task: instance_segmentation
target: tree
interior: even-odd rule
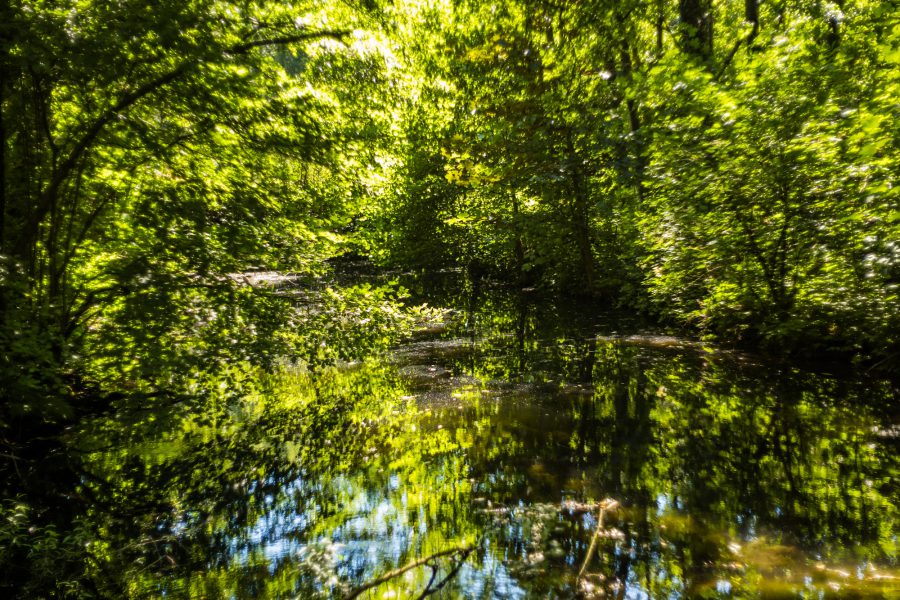
[[[812,340],[820,340],[826,347],[865,354],[879,343],[889,349],[894,318],[888,308],[896,292],[886,273],[865,267],[865,247],[874,250],[891,228],[893,174],[880,168],[881,160],[895,151],[889,135],[874,133],[881,120],[868,111],[890,114],[886,106],[873,107],[882,90],[893,85],[884,75],[887,55],[871,51],[872,38],[878,39],[879,10],[864,3],[847,15],[844,41],[839,49],[825,48],[818,41],[823,22],[815,15],[789,11],[790,27],[777,31],[760,31],[760,41],[752,51],[734,56],[733,73],[721,81],[697,70],[671,71],[652,83],[655,90],[677,89],[678,102],[661,94],[654,102],[664,116],[658,125],[653,155],[654,192],[645,224],[650,252],[648,283],[662,310],[731,339],[763,339],[781,346],[819,348]],[[750,35],[755,37],[758,24],[753,22]],[[882,255],[884,267],[894,261]]]
[[[355,160],[353,152],[365,146],[364,136],[347,134],[366,123],[343,121],[327,66],[378,65],[353,33],[366,14],[343,6],[286,5],[272,1],[232,2],[95,3],[70,1],[5,4],[0,57],[0,149],[0,213],[0,278],[0,340],[3,388],[11,406],[27,406],[30,396],[43,397],[47,385],[80,387],[73,378],[56,379],[76,366],[82,376],[92,356],[113,356],[120,365],[141,356],[187,352],[179,340],[206,331],[213,346],[232,345],[238,330],[252,339],[254,312],[267,323],[260,332],[273,330],[278,303],[246,289],[228,274],[259,266],[308,272],[332,251],[358,185],[341,168],[341,160]],[[341,72],[345,91],[363,90]],[[191,350],[212,358],[217,349]]]

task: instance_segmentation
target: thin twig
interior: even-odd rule
[[[868,368],[865,372],[867,374],[873,370],[879,367],[883,364],[900,355],[900,352],[894,352],[875,363]]]
[[[593,535],[589,548],[577,577],[577,581],[582,579],[586,569],[593,555],[599,538],[604,526],[604,517],[607,510],[613,510],[620,504],[616,500],[607,498],[599,504],[599,509],[598,524]]]
[[[428,582],[425,588],[422,593],[416,600],[422,600],[429,592],[437,576],[439,570],[439,566],[436,562],[428,565],[431,570],[431,574]]]
[[[18,462],[20,458],[12,454],[0,453],[0,457],[10,459],[14,467],[15,472],[20,479],[22,479],[22,475],[19,469]]]

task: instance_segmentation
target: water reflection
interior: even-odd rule
[[[114,416],[89,424],[69,441],[81,480],[73,494],[84,506],[73,527],[85,539],[89,579],[101,594],[122,597],[336,597],[410,561],[454,547],[478,547],[435,598],[899,597],[900,453],[896,391],[886,382],[853,381],[760,364],[698,345],[639,332],[635,323],[543,303],[524,295],[495,293],[464,296],[458,321],[445,330],[409,342],[389,364],[366,363],[313,378],[301,373],[261,380],[239,372],[204,403],[122,406]],[[425,567],[408,571],[362,597],[417,598],[432,574]],[[598,501],[610,497],[621,503],[598,530]],[[585,565],[588,548],[596,534],[597,551]],[[454,566],[449,559],[435,566],[444,575]]]

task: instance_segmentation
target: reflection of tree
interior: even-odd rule
[[[671,540],[678,545],[686,586],[701,584],[712,576],[695,565],[720,563],[724,558],[724,539],[716,539],[716,531],[745,539],[761,535],[812,551],[855,548],[856,560],[885,560],[896,555],[897,546],[885,553],[885,527],[897,526],[896,495],[885,497],[877,493],[858,494],[858,502],[848,503],[841,489],[849,483],[897,471],[896,459],[880,460],[833,461],[830,449],[836,445],[847,452],[872,445],[871,429],[878,421],[869,409],[853,414],[833,404],[835,396],[827,378],[794,374],[766,381],[765,372],[730,370],[727,362],[708,359],[703,367],[693,367],[683,361],[673,361],[649,370],[648,378],[667,391],[655,407],[655,427],[663,449],[656,467],[664,477],[658,492],[664,494],[678,512],[690,516],[690,535]],[[843,402],[858,402],[860,390],[848,390]],[[871,500],[882,508],[873,528]],[[830,548],[823,546],[823,540],[832,540]]]
[[[103,594],[116,596],[166,593],[226,597],[238,590],[277,586],[293,589],[298,583],[319,581],[298,561],[271,560],[265,553],[266,543],[290,545],[306,537],[316,519],[326,520],[333,508],[330,488],[317,484],[311,474],[321,470],[341,470],[367,460],[370,448],[383,444],[403,410],[397,380],[387,369],[367,367],[319,372],[315,380],[303,374],[268,377],[235,371],[228,379],[197,383],[200,388],[211,382],[209,395],[175,402],[161,400],[148,406],[122,403],[110,417],[93,421],[71,438],[70,466],[82,482],[72,492],[86,504],[69,503],[74,532],[60,531],[66,544],[77,535],[85,539],[87,551],[70,559],[92,565],[85,579]],[[285,580],[268,583],[271,568],[284,573]],[[53,573],[32,572],[30,576],[52,583]],[[291,510],[279,510],[288,498]]]
[[[815,552],[838,561],[888,561],[897,556],[897,542],[887,533],[897,526],[896,460],[872,434],[882,418],[871,407],[891,398],[890,388],[839,382],[831,377],[746,365],[725,355],[654,344],[653,340],[601,342],[570,315],[546,314],[523,329],[522,300],[494,294],[471,308],[480,311],[477,355],[458,369],[486,381],[527,381],[537,386],[507,406],[501,401],[470,419],[484,426],[467,431],[470,460],[485,493],[492,492],[495,500],[557,501],[561,493],[585,500],[610,495],[623,500],[629,516],[620,523],[625,540],[607,543],[606,578],[645,583],[654,598],[670,589],[698,595],[719,577],[753,586],[748,566],[727,545],[757,539],[770,541],[753,546],[754,557],[766,554],[762,572],[779,577],[808,567],[803,557]],[[577,540],[561,540],[562,546],[579,553]],[[515,347],[511,348],[505,333],[515,330]],[[529,546],[512,538],[511,550]],[[493,448],[488,460],[479,447]]]
[[[222,389],[218,381],[197,383],[209,392],[205,402],[126,407],[71,436],[81,480],[76,493],[90,501],[71,510],[93,565],[89,578],[106,594],[192,596],[334,596],[414,560],[484,537],[485,541],[447,585],[447,597],[529,594],[538,597],[574,595],[575,576],[597,527],[590,510],[560,510],[562,498],[584,506],[610,495],[624,505],[610,520],[585,573],[616,597],[637,586],[653,597],[716,595],[715,581],[728,581],[733,597],[756,596],[775,581],[785,595],[795,597],[810,576],[817,591],[834,582],[831,565],[888,564],[898,556],[898,454],[889,437],[877,437],[886,421],[873,406],[892,389],[838,383],[827,377],[742,365],[725,355],[642,340],[603,339],[577,316],[547,309],[521,297],[491,293],[472,301],[475,343],[446,357],[429,357],[461,377],[432,382],[437,400],[416,405],[400,400],[405,388],[392,368],[370,364],[322,373],[315,383],[301,374],[265,382],[236,372]],[[425,589],[429,569],[410,570],[410,579],[385,583],[378,591]],[[824,567],[818,571],[812,556],[820,554]],[[854,585],[865,593],[866,578]]]

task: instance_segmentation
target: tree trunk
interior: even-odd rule
[[[524,261],[525,257],[524,246],[521,233],[519,203],[515,189],[511,189],[512,206],[513,214],[513,221],[512,225],[515,239],[514,246],[514,257],[517,280],[521,284],[524,280]]]
[[[583,175],[577,169],[573,176],[573,186],[575,190],[575,221],[574,225],[576,241],[579,253],[581,268],[581,274],[585,292],[589,294],[593,293],[595,286],[594,262],[590,232],[588,198],[583,179]]]
[[[593,294],[595,286],[594,261],[591,240],[590,223],[589,196],[584,174],[570,134],[567,141],[571,171],[571,180],[574,198],[573,207],[573,231],[579,254],[581,275],[584,293]]]
[[[759,22],[759,0],[745,0],[745,20],[753,25],[754,29],[758,28]]]
[[[685,50],[691,54],[706,61],[711,60],[713,55],[713,27],[712,0],[680,0],[679,7],[682,40]]]
[[[6,112],[7,86],[11,84],[9,73],[9,54],[12,43],[12,34],[11,27],[12,17],[9,0],[0,0],[0,253],[5,254],[6,237],[5,237],[8,189],[7,180],[7,150],[8,136],[6,128]]]
[[[4,250],[5,242],[6,191],[7,186],[6,181],[6,154],[7,138],[5,126],[5,111],[3,105],[5,100],[6,72],[5,48],[0,55],[0,252]]]
[[[829,30],[826,36],[826,43],[831,50],[835,50],[840,45],[841,39],[841,31],[840,20],[838,16],[834,14],[829,14],[826,18]],[[843,1],[839,0],[835,2],[842,11],[844,7]]]

